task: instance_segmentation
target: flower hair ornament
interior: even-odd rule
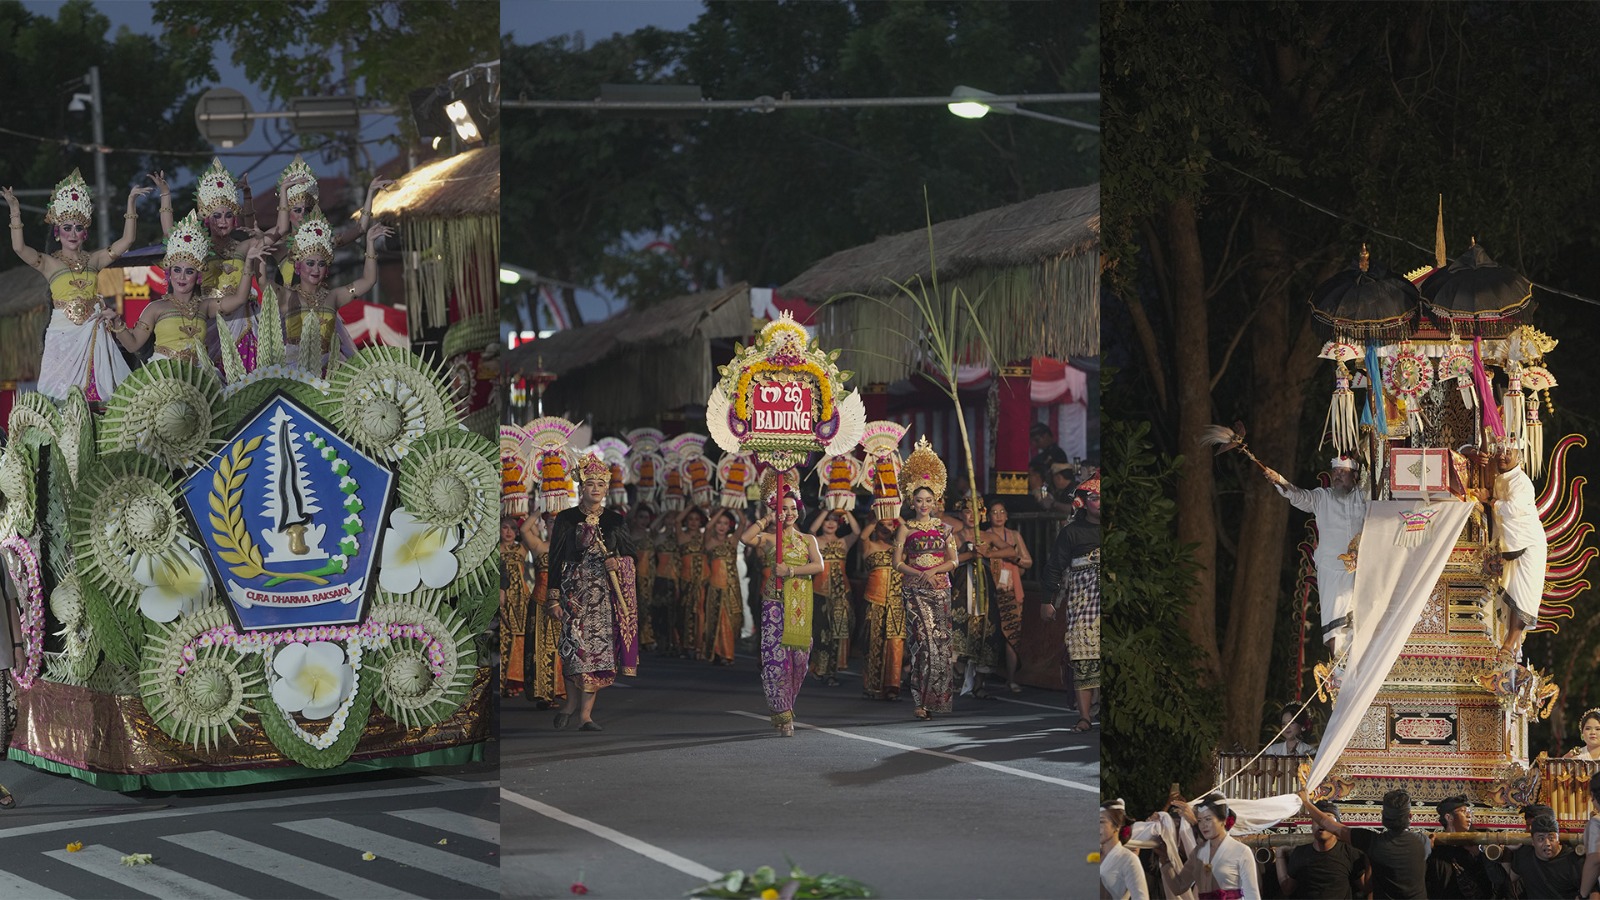
[[[333,228],[318,207],[313,207],[305,216],[294,233],[292,259],[297,262],[313,256],[329,261],[333,260]]]
[[[58,225],[69,222],[86,225],[90,222],[93,209],[91,192],[79,169],[75,168],[70,174],[55,186],[49,203],[45,220],[47,224]]]
[[[223,166],[219,158],[214,157],[212,164],[200,178],[197,190],[197,207],[202,219],[222,208],[230,208],[236,215],[242,211],[237,198],[237,187],[233,177]]]
[[[163,268],[169,268],[180,262],[187,263],[197,269],[202,268],[205,260],[210,253],[211,243],[209,233],[200,219],[196,211],[190,211],[182,220],[175,224],[167,239],[165,255],[162,262]]]
[[[319,190],[316,174],[298,153],[292,161],[282,172],[278,183],[282,191],[281,200],[283,204],[292,206],[296,199],[309,195],[314,205],[319,199]],[[292,186],[286,189],[281,188],[284,182],[297,175],[304,177],[307,181]]]
[[[912,453],[906,460],[900,471],[900,480],[904,494],[912,497],[918,489],[927,488],[932,491],[936,503],[942,504],[946,488],[947,474],[946,467],[933,451],[925,434],[918,440]]]
[[[778,488],[778,470],[768,468],[762,476],[760,484],[763,504],[776,516],[781,510],[781,503],[783,499],[791,497],[795,500],[798,512],[803,515],[804,511],[803,501],[799,494],[797,477],[791,475],[783,480],[781,492]]]

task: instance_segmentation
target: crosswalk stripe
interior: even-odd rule
[[[452,853],[329,818],[276,823],[280,827],[343,845],[359,852],[367,852],[453,880],[470,884],[498,893],[500,889],[500,875],[498,867],[462,857]]]
[[[175,835],[165,835],[162,839],[187,848],[299,886],[304,890],[323,896],[348,900],[418,900],[416,895],[284,852],[217,831],[206,831]]]
[[[122,887],[168,900],[246,900],[243,896],[166,868],[158,863],[135,866],[121,865],[122,851],[102,845],[89,845],[78,851],[59,850],[49,851],[45,855],[114,882]]]
[[[498,845],[500,841],[500,823],[467,814],[440,808],[420,808],[422,809],[388,811],[388,815],[426,826]]]
[[[0,871],[0,897],[15,898],[30,898],[30,900],[70,900],[69,895],[57,892],[4,871]]]
[[[277,796],[273,795],[254,800],[204,805],[182,805],[176,808],[58,820],[0,829],[0,839],[34,834],[178,817],[285,808],[300,805],[340,804],[461,790],[496,790],[499,786],[499,780],[473,781],[432,777],[421,779],[435,784],[410,784],[399,788],[355,790],[337,793]]]

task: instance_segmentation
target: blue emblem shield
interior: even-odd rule
[[[331,426],[283,393],[276,394],[238,428],[206,466],[197,469],[183,483],[183,498],[205,545],[214,585],[227,599],[241,631],[274,630],[312,626],[357,624],[362,622],[394,489],[395,473],[339,436]]]

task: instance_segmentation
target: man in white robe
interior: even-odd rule
[[[1319,541],[1312,557],[1316,566],[1323,639],[1336,661],[1348,646],[1353,630],[1351,616],[1355,582],[1354,542],[1364,526],[1368,504],[1365,493],[1356,489],[1358,463],[1352,458],[1341,456],[1331,460],[1330,487],[1307,490],[1296,487],[1274,470],[1265,468],[1266,476],[1293,506],[1315,516]]]
[[[1520,463],[1520,453],[1511,447],[1489,458],[1496,472],[1492,495],[1496,537],[1505,563],[1502,576],[1502,585],[1509,605],[1506,634],[1501,647],[1502,654],[1514,658],[1520,649],[1526,629],[1536,624],[1544,588],[1548,550],[1546,534],[1538,513],[1534,486]]]

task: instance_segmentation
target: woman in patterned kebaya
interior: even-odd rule
[[[903,522],[895,540],[894,565],[901,574],[910,662],[910,683],[916,718],[926,720],[936,713],[948,714],[952,709],[953,677],[951,593],[950,573],[957,565],[958,553],[950,527],[934,515],[941,508],[945,477],[944,467],[923,437],[901,472],[902,483],[912,486],[912,501],[915,517]]]
[[[793,736],[793,705],[807,673],[811,643],[812,621],[812,578],[824,569],[821,553],[815,538],[799,530],[800,506],[798,492],[792,482],[785,482],[782,490],[770,489],[767,505],[782,517],[783,547],[779,554],[776,534],[766,530],[775,517],[769,512],[743,532],[740,543],[760,549],[771,575],[764,582],[760,627],[761,675],[774,726],[786,737]]]

